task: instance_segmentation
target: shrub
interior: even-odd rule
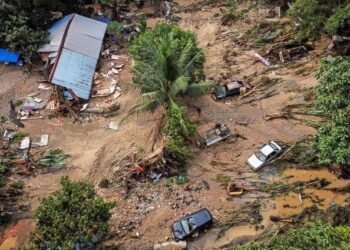
[[[347,4],[349,5],[339,7],[334,11],[333,15],[329,18],[325,24],[325,26],[324,30],[328,33],[332,35],[337,35],[341,34],[343,30],[350,27],[350,4]]]
[[[40,205],[35,212],[35,217],[37,222],[35,231],[32,237],[32,245],[33,249],[74,249],[76,244],[80,244],[81,249],[94,249],[94,245],[106,236],[109,228],[108,221],[111,215],[109,211],[116,205],[111,202],[106,202],[97,196],[91,184],[84,182],[72,182],[67,177],[63,177],[61,181],[62,189],[43,199]]]
[[[196,129],[195,125],[185,114],[185,108],[183,107],[174,106],[166,111],[168,119],[166,126],[164,128],[164,133],[167,137],[166,144],[167,149],[171,152],[185,160],[189,158],[191,154],[191,152],[187,145],[187,141],[194,136]]]
[[[298,24],[297,28],[298,34],[298,38],[300,39],[312,37],[316,37],[322,29],[323,26],[326,20],[326,10],[327,6],[321,4],[316,0],[296,0],[291,6],[288,11],[288,15]]]

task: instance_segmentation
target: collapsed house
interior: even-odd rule
[[[48,31],[50,34],[49,39],[49,43],[42,46],[38,51],[42,58],[46,63],[46,67],[50,68],[50,73],[48,78],[48,82],[64,87],[72,91],[77,97],[84,99],[89,99],[95,70],[101,50],[105,33],[107,28],[107,24],[99,21],[76,14],[72,14],[62,18],[53,25]]]

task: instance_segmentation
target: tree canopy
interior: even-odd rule
[[[195,35],[191,32],[184,31],[174,25],[164,24],[157,24],[154,28],[148,29],[133,41],[130,51],[135,61],[133,70],[134,74],[133,83],[141,89],[143,101],[142,104],[137,107],[136,111],[154,110],[158,105],[170,105],[174,103],[176,98],[184,96],[198,96],[205,93],[212,87],[211,83],[203,81],[204,75],[203,71],[205,60],[205,55],[203,49],[197,47]]]
[[[53,16],[51,12],[62,12],[62,16],[74,12],[81,12],[81,5],[88,1],[86,0],[18,0],[13,1],[11,0],[0,0],[0,47],[19,52],[28,61],[36,52],[40,45],[46,41],[48,36],[46,30],[54,21]]]
[[[315,146],[318,151],[318,159],[321,164],[328,164],[335,163],[343,165],[349,165],[350,147],[350,57],[339,57],[335,58],[324,58],[317,74],[319,82],[316,88],[316,107],[320,110],[331,115],[331,121],[325,125],[321,126],[316,137]]]
[[[76,244],[80,244],[81,249],[94,249],[94,245],[106,236],[109,228],[108,221],[111,215],[110,210],[116,205],[112,202],[106,202],[97,196],[91,184],[84,182],[71,182],[68,177],[64,177],[61,181],[62,189],[43,199],[35,214],[36,222],[36,228],[32,239],[33,249],[73,249]]]

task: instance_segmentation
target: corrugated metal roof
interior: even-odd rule
[[[55,72],[51,81],[53,83],[73,90],[74,93],[79,97],[85,99],[89,99],[91,87],[97,61],[93,58],[84,55],[64,48],[61,53]]]
[[[49,29],[50,35],[50,43],[40,48],[38,52],[51,52],[50,55],[54,55],[55,52],[58,52],[57,57],[50,57],[51,63],[55,60],[55,64],[51,73],[51,82],[58,85],[71,89],[79,97],[85,99],[89,99],[95,69],[99,56],[105,32],[106,32],[107,24],[85,17],[76,14],[72,14],[63,18],[57,22]]]

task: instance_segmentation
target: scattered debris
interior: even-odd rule
[[[282,63],[287,63],[302,59],[307,59],[307,50],[304,45],[290,49],[284,50],[279,52],[279,57]]]
[[[178,248],[182,249],[186,249],[187,245],[187,242],[185,241],[169,241],[171,242],[166,242],[154,244],[153,250],[157,250]]]
[[[111,121],[108,127],[111,131],[112,130],[118,131],[119,127],[117,123],[118,122]]]

